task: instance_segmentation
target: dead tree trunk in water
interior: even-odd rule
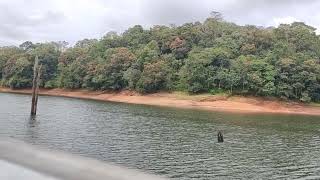
[[[40,77],[42,65],[41,64],[39,68],[39,61],[37,56],[36,56],[35,60],[34,69],[33,67],[34,73],[32,85],[32,99],[31,110],[31,114],[32,116],[36,115],[37,109],[38,95],[39,89]]]
[[[37,77],[36,84],[37,82],[36,88],[36,92],[35,103],[34,107],[35,105],[35,115],[37,111],[38,97],[39,91],[40,79],[42,67],[42,64],[41,64],[38,69],[37,76]]]
[[[219,131],[218,134],[218,141],[219,143],[223,143],[224,141],[223,136],[221,131]]]

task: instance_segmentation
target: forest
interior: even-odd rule
[[[42,65],[41,87],[48,88],[57,88],[101,90],[117,91],[122,90],[133,90],[142,93],[152,93],[160,91],[185,91],[191,94],[202,93],[240,95],[274,97],[286,100],[293,100],[305,102],[320,102],[320,36],[316,34],[316,28],[309,26],[302,22],[295,22],[291,24],[282,24],[278,27],[259,27],[251,25],[242,26],[223,20],[219,14],[215,14],[203,21],[169,26],[157,25],[147,29],[139,25],[129,28],[124,33],[109,32],[100,39],[84,39],[69,47],[66,41],[39,43],[27,41],[18,46],[0,47],[0,86],[14,88],[27,88],[32,86],[33,64],[37,55]]]

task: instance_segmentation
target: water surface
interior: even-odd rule
[[[220,113],[190,110],[112,103],[66,98],[40,96],[38,114],[35,120],[29,118],[30,104],[30,95],[0,94],[0,136],[16,138],[29,143],[93,158],[145,171],[149,173],[158,174],[174,179],[298,179],[320,179],[320,117],[314,116],[280,115],[257,115]],[[225,143],[217,143],[216,133],[222,129],[225,139]]]

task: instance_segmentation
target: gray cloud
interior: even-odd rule
[[[157,24],[180,24],[192,21],[202,21],[209,16],[211,10],[222,12],[226,20],[241,24],[251,24],[267,26],[274,26],[280,23],[289,23],[295,20],[304,21],[309,24],[316,27],[320,27],[320,12],[317,11],[320,7],[320,1],[316,0],[225,0],[126,0],[48,0],[44,1],[40,0],[1,0],[0,5],[0,45],[5,45],[18,44],[24,41],[29,40],[38,42],[51,41],[66,40],[72,43],[83,38],[98,38],[108,31],[116,31],[121,32],[131,26],[137,24],[141,24],[147,27]]]
[[[2,3],[0,6],[0,31],[1,45],[6,44],[5,41],[9,44],[15,44],[24,40],[33,39],[44,32],[37,31],[43,27],[61,23],[66,19],[62,12],[44,11],[32,11],[32,9],[28,10],[24,10],[23,3],[21,8],[15,4],[7,3]],[[25,7],[28,8],[30,7]]]
[[[255,24],[264,25],[270,25],[275,18],[279,18],[292,17],[305,21],[308,23],[313,23],[316,18],[311,16],[317,15],[315,13],[320,6],[320,2],[316,0],[302,0],[304,1],[298,0],[242,0],[240,4],[238,0],[233,2],[230,7],[225,7],[223,10],[230,20],[245,24],[251,23]]]
[[[225,1],[205,0],[201,1],[197,0],[191,0],[187,1],[181,0],[170,1],[172,0],[152,1],[145,1],[143,13],[150,22],[151,23],[157,22],[166,24],[171,23],[175,23],[180,24],[184,22],[202,20],[209,16],[210,11],[217,11],[222,12],[226,20],[233,21],[242,24],[249,24],[251,23],[261,25],[271,25],[274,18],[294,17],[312,23],[317,19],[311,17],[317,15],[318,15],[317,10],[320,6],[320,2],[316,0],[303,0],[305,1],[297,0],[223,0]]]
[[[180,24],[189,21],[194,21],[201,20],[205,17],[208,16],[210,11],[204,3],[199,3],[199,1],[193,0],[186,1],[184,0],[177,0],[173,1],[169,0],[155,1],[148,1],[148,0],[144,2],[142,8],[143,6],[144,11],[142,12],[145,18],[148,22],[148,23],[152,23],[156,22],[160,24],[166,24],[173,23]]]

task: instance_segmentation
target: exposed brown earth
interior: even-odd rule
[[[214,111],[222,111],[246,113],[269,113],[290,114],[294,114],[315,115],[320,116],[320,107],[313,106],[300,103],[286,102],[274,100],[267,100],[260,98],[234,97],[216,96],[204,95],[206,96],[195,96],[179,95],[175,93],[159,93],[144,95],[134,92],[129,91],[115,92],[92,91],[84,90],[49,89],[41,89],[40,92],[41,95],[57,96],[96,100],[118,102],[134,104],[138,104],[162,106],[189,109],[198,109]],[[18,89],[0,88],[0,92],[14,93],[31,94],[31,89]]]

